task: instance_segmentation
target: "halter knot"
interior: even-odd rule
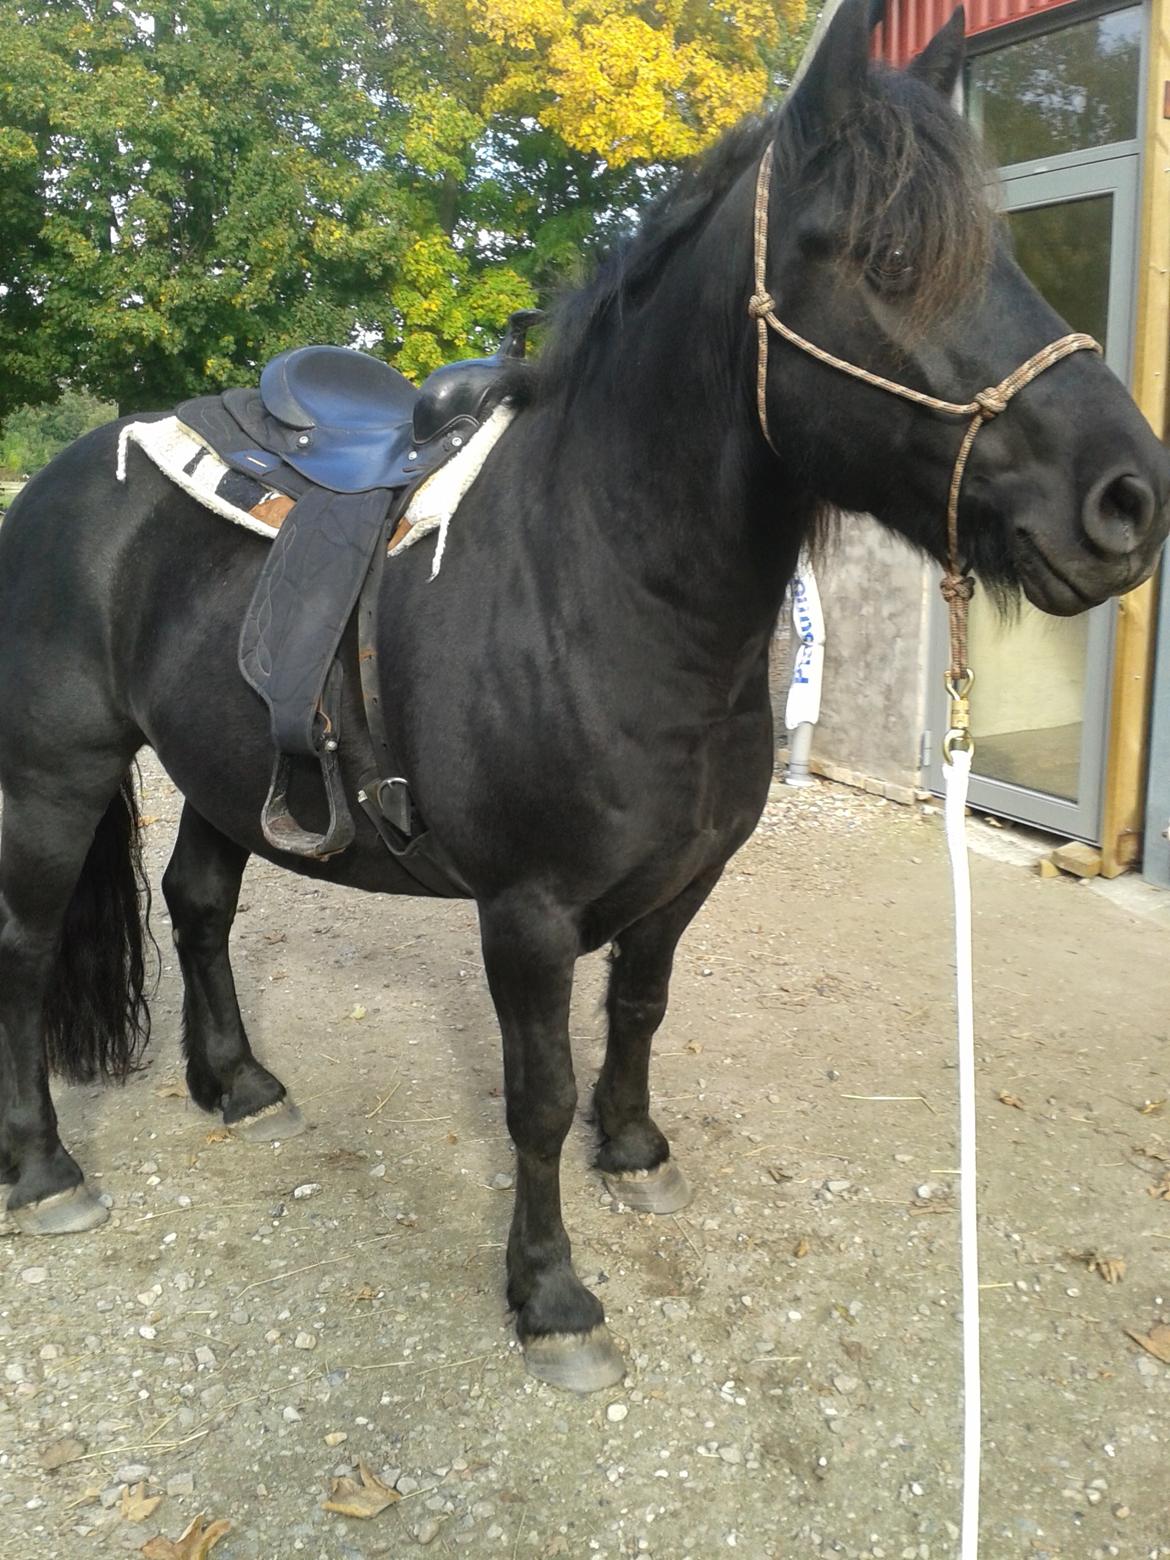
[[[944,600],[949,603],[957,601],[969,602],[973,597],[975,582],[973,576],[960,576],[949,572],[943,578],[940,585],[940,589]]]
[[[975,396],[974,401],[986,421],[1005,411],[1008,404],[1008,398],[1003,395],[998,387],[991,387],[981,391]]]
[[[752,295],[748,304],[748,314],[753,318],[759,319],[773,312],[775,307],[774,300],[767,291],[761,291]]]

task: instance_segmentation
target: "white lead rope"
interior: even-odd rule
[[[963,1458],[960,1560],[978,1560],[981,1437],[980,1336],[976,1175],[976,1133],[971,894],[966,834],[966,806],[972,754],[969,748],[956,746],[943,766],[947,844],[951,862],[954,902],[960,1127],[960,1223],[963,1371]]]

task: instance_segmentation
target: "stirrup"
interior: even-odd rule
[[[356,830],[347,804],[336,750],[322,749],[318,755],[329,812],[328,826],[323,833],[314,833],[303,828],[291,813],[287,795],[291,766],[290,754],[278,752],[275,757],[270,784],[261,817],[262,832],[266,841],[277,850],[307,857],[326,859],[346,849],[354,841]]]

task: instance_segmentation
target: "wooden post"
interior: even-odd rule
[[[1170,118],[1165,113],[1170,85],[1170,0],[1150,0],[1149,51],[1146,76],[1146,117],[1142,132],[1143,156],[1133,395],[1159,438],[1168,436],[1167,374],[1170,370]],[[1116,636],[1102,831],[1102,874],[1113,878],[1137,861],[1141,842],[1155,622],[1155,585],[1152,580],[1120,601]]]

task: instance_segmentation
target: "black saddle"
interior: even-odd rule
[[[407,782],[395,773],[380,704],[375,607],[388,538],[419,483],[461,448],[501,400],[505,364],[524,353],[526,332],[540,311],[523,311],[515,316],[496,355],[439,367],[418,391],[396,370],[378,359],[342,347],[310,346],[285,351],[264,368],[258,389],[235,389],[181,404],[177,414],[233,469],[295,500],[272,544],[241,630],[238,656],[244,677],[269,707],[275,758],[261,826],[269,844],[294,854],[324,858],[346,849],[355,836],[338,762],[343,669],[337,654],[355,606],[359,613],[359,669],[372,762],[362,775],[357,797],[391,850],[426,887],[443,894],[467,892],[454,870],[441,857],[412,805]],[[290,810],[288,792],[294,759],[309,757],[319,763],[330,813],[323,833],[303,829]]]

